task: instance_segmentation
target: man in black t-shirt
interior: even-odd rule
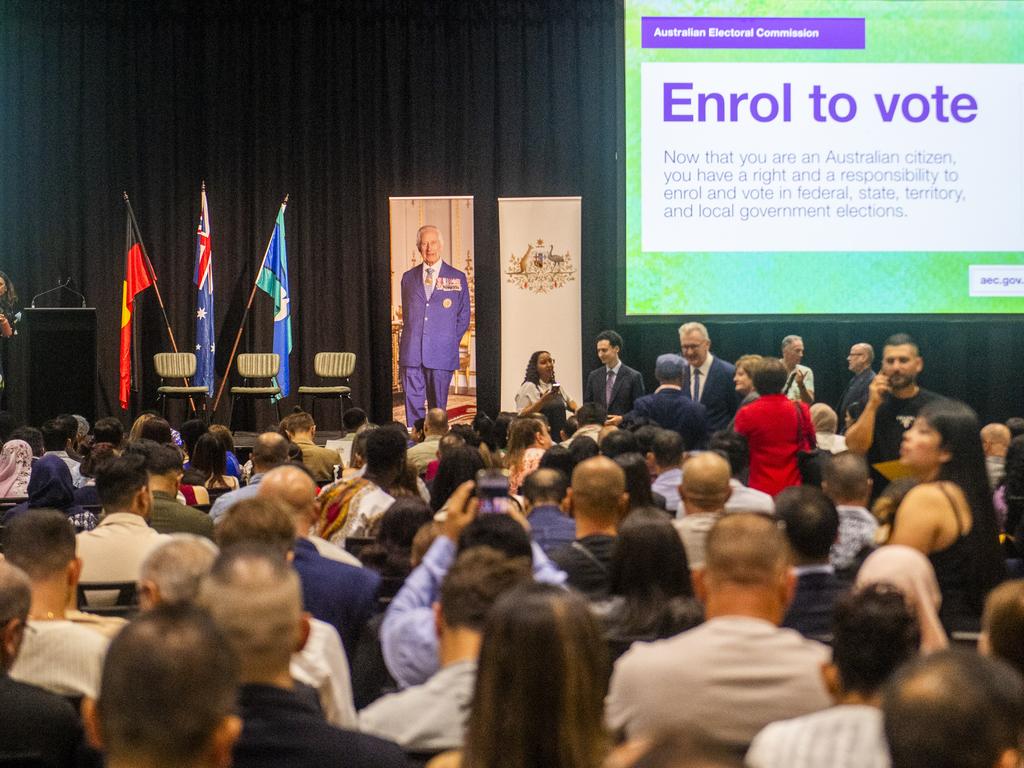
[[[846,435],[847,446],[851,452],[866,456],[874,478],[873,498],[878,496],[889,482],[873,468],[875,464],[899,459],[903,434],[913,423],[917,415],[924,406],[943,397],[918,386],[917,377],[923,368],[923,361],[916,343],[908,334],[896,334],[887,340],[883,350],[881,371],[872,381],[868,390],[868,399],[864,409],[857,421],[848,428]]]
[[[626,492],[624,472],[615,462],[603,455],[580,463],[574,470],[568,496],[570,507],[576,522],[576,541],[551,553],[551,558],[568,576],[568,585],[580,591],[590,600],[599,601],[609,596],[611,552],[616,538],[618,525],[629,508],[629,498]]]

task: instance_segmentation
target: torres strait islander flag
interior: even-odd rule
[[[131,335],[135,296],[153,284],[153,276],[146,257],[135,234],[131,217],[129,213],[126,241],[125,276],[123,283],[120,336],[119,397],[121,408],[125,410],[129,408],[131,381]]]

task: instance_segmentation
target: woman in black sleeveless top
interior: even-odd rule
[[[897,512],[889,543],[912,546],[928,556],[935,570],[943,598],[940,616],[947,631],[978,631],[985,596],[1004,576],[1004,562],[998,539],[998,529],[988,484],[977,416],[967,405],[951,400],[933,402],[923,409],[903,438],[900,461],[910,469],[920,482],[904,499]]]

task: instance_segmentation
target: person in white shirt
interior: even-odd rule
[[[804,343],[801,337],[796,335],[788,335],[782,341],[782,359],[788,374],[787,380],[783,392],[790,399],[796,402],[814,403],[814,382],[813,371],[808,367],[800,364],[804,354]]]
[[[5,559],[25,572],[30,579],[32,596],[27,625],[20,653],[10,671],[11,679],[40,687],[67,698],[95,697],[98,692],[104,657],[109,640],[99,633],[72,622],[65,615],[67,606],[74,603],[82,561],[75,556],[75,535],[68,518],[58,510],[40,509],[30,511],[11,522],[5,530]]]
[[[815,432],[817,447],[832,454],[838,454],[848,451],[844,436],[837,434],[838,422],[838,416],[831,407],[824,403],[816,403],[810,407],[810,413]]]
[[[674,523],[686,550],[688,564],[691,571],[705,568],[706,539],[710,530],[725,513],[724,505],[731,494],[729,466],[725,459],[713,452],[704,452],[691,457],[685,462],[678,491],[681,501],[679,505],[679,518]]]
[[[746,757],[747,768],[816,768],[825,764],[837,768],[889,768],[889,755],[884,732],[880,700],[881,688],[900,665],[916,656],[919,643],[919,626],[899,591],[891,586],[876,584],[847,596],[835,608],[832,662],[822,667],[822,675],[836,703],[834,707],[815,713],[769,724],[754,740]]]
[[[97,491],[105,513],[100,523],[95,529],[79,534],[77,538],[78,554],[82,561],[81,582],[86,585],[92,582],[136,582],[143,560],[157,546],[169,538],[149,527],[148,521],[152,500],[144,456],[132,454],[114,458],[103,466],[97,477]],[[87,595],[90,604],[111,604],[116,595],[100,592]]]
[[[749,462],[749,453],[745,437],[731,431],[719,431],[712,435],[709,444],[709,449],[723,455],[728,460],[732,476],[730,480],[731,495],[725,505],[726,513],[745,512],[772,515],[775,511],[773,498],[768,494],[747,486],[739,479],[746,474]]]

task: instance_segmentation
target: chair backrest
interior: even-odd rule
[[[317,352],[314,358],[314,371],[317,376],[325,378],[346,378],[352,375],[356,361],[356,354],[349,352]]]
[[[137,583],[133,581],[125,581],[123,582],[96,582],[78,583],[77,588],[77,605],[80,610],[87,610],[87,593],[95,591],[116,592],[115,607],[134,607],[138,606]]]
[[[158,353],[154,355],[154,364],[157,375],[164,379],[173,378],[186,378],[191,377],[195,374],[197,366],[197,358],[192,352],[180,352],[178,353]]]
[[[246,378],[268,378],[276,376],[279,372],[280,366],[280,360],[279,355],[272,353],[244,353],[237,356],[237,369],[240,375]]]

